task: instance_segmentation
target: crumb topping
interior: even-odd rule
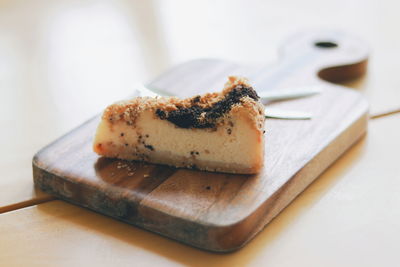
[[[179,107],[175,110],[168,112],[158,109],[156,111],[156,115],[161,119],[165,119],[182,128],[213,128],[217,125],[217,120],[225,114],[230,111],[233,105],[241,103],[243,97],[248,97],[258,102],[259,97],[253,88],[247,85],[241,84],[236,84],[224,97],[224,98],[214,103],[208,107],[202,107],[197,104],[201,99],[199,95],[191,99],[192,106],[188,107]]]
[[[219,93],[208,93],[201,96],[199,95],[186,99],[180,99],[176,97],[158,97],[154,98],[146,97],[138,97],[131,100],[123,101],[114,104],[108,107],[102,117],[112,123],[122,120],[128,124],[134,126],[137,118],[144,110],[152,110],[157,118],[168,121],[181,128],[206,128],[215,129],[219,124],[223,124],[224,118],[228,117],[229,113],[245,109],[248,110],[250,119],[254,120],[257,126],[263,124],[264,118],[263,113],[264,109],[263,105],[259,102],[259,98],[255,90],[248,84],[246,79],[231,76],[225,86],[223,91]]]

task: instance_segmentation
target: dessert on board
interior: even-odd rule
[[[103,114],[94,139],[94,151],[102,156],[130,160],[138,160],[153,163],[210,171],[233,173],[251,174],[259,172],[263,165],[264,151],[264,107],[255,91],[245,78],[231,76],[221,92],[203,94],[185,99],[174,97],[138,97],[128,100],[118,102],[107,107]]]

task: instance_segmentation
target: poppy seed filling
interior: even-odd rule
[[[200,101],[200,96],[197,96],[192,99],[193,106],[187,108],[179,107],[175,110],[167,112],[158,108],[155,112],[158,117],[163,120],[167,120],[181,128],[216,128],[216,120],[221,117],[226,113],[230,111],[233,105],[240,103],[242,98],[247,96],[257,101],[259,97],[256,92],[252,87],[241,85],[237,85],[221,100],[213,104],[209,107],[202,107],[196,104]]]

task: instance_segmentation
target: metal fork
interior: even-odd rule
[[[288,88],[280,90],[274,91],[262,92],[258,94],[263,102],[268,101],[286,100],[293,99],[310,96],[320,93],[321,91],[320,87],[311,86],[305,87],[293,88]],[[307,120],[312,118],[312,113],[306,112],[274,108],[268,107],[265,111],[265,117],[270,118],[292,120]],[[137,84],[134,88],[139,92],[139,96],[147,96],[151,97],[162,96],[172,96],[172,95],[159,89],[146,87],[142,84]]]

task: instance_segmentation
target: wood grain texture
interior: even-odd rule
[[[180,65],[156,79],[149,85],[182,96],[190,96],[201,92],[218,90],[222,87],[227,75],[241,75],[249,77],[257,90],[275,90],[280,88],[297,86],[320,85],[323,90],[322,94],[304,99],[268,104],[281,108],[308,111],[314,113],[314,119],[306,121],[267,120],[266,127],[265,168],[257,175],[235,175],[194,171],[142,163],[100,158],[91,149],[92,140],[99,118],[94,118],[43,149],[34,157],[33,166],[35,184],[45,191],[69,201],[197,247],[213,251],[232,251],[244,245],[255,235],[346,150],[365,133],[367,121],[367,103],[358,93],[339,86],[324,82],[318,78],[318,74],[328,80],[341,81],[357,77],[365,72],[368,50],[364,44],[351,36],[335,32],[308,32],[293,36],[282,49],[282,60],[273,68],[257,68],[242,66],[220,60],[197,60]],[[320,48],[313,44],[325,40],[339,44],[337,48]]]
[[[98,266],[195,266],[203,267],[238,266],[268,266],[291,267],[295,266],[354,267],[396,266],[398,259],[400,212],[398,205],[400,201],[400,166],[398,162],[398,149],[400,145],[400,116],[392,116],[369,122],[368,136],[355,145],[326,171],[286,208],[261,232],[248,244],[237,252],[228,254],[210,253],[184,245],[107,217],[61,201],[53,201],[0,215],[0,261],[2,266],[75,266],[79,265]]]

